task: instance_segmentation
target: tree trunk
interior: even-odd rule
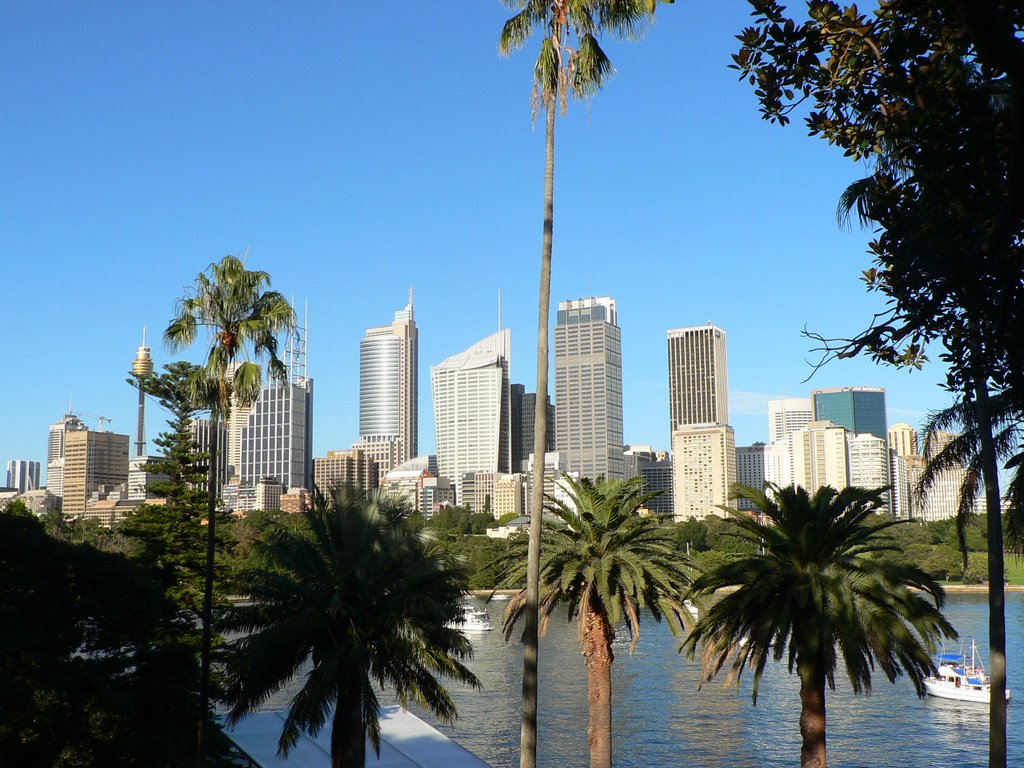
[[[207,538],[202,625],[200,684],[200,701],[197,740],[197,767],[202,768],[206,765],[208,748],[207,739],[209,712],[212,632],[212,612],[214,568],[216,537],[215,523],[217,496],[217,482],[219,409],[215,405],[211,409],[211,426],[209,442]]]
[[[358,696],[349,695],[344,689],[339,689],[332,725],[331,738],[331,768],[364,768],[366,757],[366,733],[361,714],[361,702]]]
[[[530,520],[526,598],[524,616],[521,745],[520,768],[535,768],[537,747],[539,627],[538,603],[539,599],[540,551],[544,501],[544,486],[547,415],[549,341],[549,320],[553,219],[554,135],[557,98],[555,93],[546,105],[546,145],[544,188],[544,214],[538,314],[536,408],[535,407],[533,467],[531,479]]]
[[[826,768],[826,720],[825,697],[825,675],[816,669],[800,669],[801,687],[800,694],[801,702],[800,729],[802,741],[801,754],[801,768]]]
[[[991,683],[989,753],[989,768],[1007,768],[1006,734],[1007,717],[1006,686],[1006,648],[1004,566],[1001,508],[997,460],[993,441],[992,424],[987,381],[977,374],[974,380],[976,416],[981,452],[982,472],[984,481],[987,519],[989,623],[989,669]]]
[[[612,768],[612,718],[611,699],[612,689],[611,672],[614,655],[612,649],[614,631],[604,613],[589,611],[586,616],[581,615],[579,620],[584,622],[582,649],[588,672],[588,709],[589,713],[588,736],[591,768]]]

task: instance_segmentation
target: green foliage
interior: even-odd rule
[[[853,211],[876,234],[869,246],[876,265],[863,273],[867,289],[880,292],[890,304],[853,343],[840,348],[843,355],[865,350],[877,359],[900,365],[921,365],[928,340],[944,342],[953,391],[963,391],[974,376],[967,369],[976,365],[1000,382],[1024,376],[1022,361],[1020,253],[1024,208],[1021,204],[1021,115],[1024,78],[1018,65],[1024,46],[1015,33],[1024,23],[1024,9],[1019,4],[948,0],[930,3],[889,2],[866,14],[852,4],[808,3],[803,19],[773,0],[752,0],[754,24],[742,32],[734,66],[754,88],[765,119],[785,124],[797,109],[805,110],[807,131],[835,146],[854,160],[866,160],[870,174],[850,188],[841,203],[842,212]]]
[[[728,520],[714,516],[709,516],[704,522],[706,530],[706,543],[708,548],[724,554],[749,554],[756,551],[758,545],[756,541],[751,541],[749,537],[742,535]]]
[[[451,506],[437,511],[427,522],[427,526],[435,530],[442,536],[455,536],[473,533],[471,519],[473,514],[468,508],[459,506]]]
[[[496,523],[495,527],[501,527],[506,525],[513,520],[517,519],[518,515],[514,512],[510,512],[503,515],[495,521]]]
[[[968,555],[968,562],[967,567],[963,574],[963,580],[965,584],[980,584],[987,583],[988,579],[988,555],[983,552],[973,552]]]
[[[241,259],[228,255],[199,274],[188,294],[178,301],[175,314],[164,334],[164,342],[172,352],[191,346],[203,328],[209,333],[211,344],[201,374],[190,379],[193,402],[216,405],[219,415],[228,416],[232,400],[244,404],[253,403],[262,386],[261,366],[247,360],[240,361],[251,347],[254,359],[266,355],[271,378],[284,381],[286,372],[278,354],[278,335],[295,327],[295,315],[287,299],[279,292],[267,290],[271,282],[268,272],[248,270]],[[229,370],[233,365],[234,369],[229,378]]]
[[[2,510],[5,514],[12,515],[29,516],[36,517],[27,507],[22,499],[18,498],[15,498],[10,500]]]
[[[623,481],[577,479],[566,476],[563,481],[569,493],[570,503],[549,499],[546,509],[565,524],[545,524],[541,553],[541,610],[547,617],[559,602],[567,603],[570,618],[578,616],[583,623],[593,614],[601,615],[614,628],[623,618],[633,639],[639,634],[639,609],[646,606],[657,621],[666,618],[673,632],[680,631],[686,613],[681,604],[681,593],[691,580],[690,564],[677,551],[672,529],[655,516],[641,517],[636,514],[654,494],[644,493],[642,477]],[[521,583],[525,575],[527,537],[511,538],[501,585]],[[522,592],[510,602],[505,627],[508,636],[523,610]]]
[[[152,569],[156,573],[168,597],[182,610],[190,614],[189,626],[202,614],[203,592],[205,578],[207,494],[198,487],[205,481],[209,457],[196,449],[189,426],[200,410],[192,397],[191,384],[201,369],[187,362],[174,362],[167,365],[163,373],[144,378],[141,383],[147,393],[158,398],[161,405],[170,414],[167,431],[161,433],[153,442],[161,449],[162,457],[146,465],[146,471],[160,478],[147,484],[149,492],[164,503],[140,505],[123,523],[122,531],[129,539],[131,556]],[[225,539],[221,532],[218,536],[217,556],[220,560]],[[224,605],[223,595],[216,595],[217,603]],[[218,563],[218,574],[223,575],[223,563]],[[223,512],[217,511],[219,521],[225,520]],[[195,635],[194,631],[183,629],[184,635]]]
[[[194,657],[160,641],[166,615],[175,613],[144,569],[121,556],[48,537],[41,523],[30,517],[0,514],[0,679],[0,764],[15,766],[177,766],[192,758],[196,708],[193,689],[182,682],[196,678]]]
[[[224,628],[242,635],[231,644],[227,670],[231,720],[235,722],[298,674],[304,674],[302,689],[293,699],[278,745],[285,755],[295,743],[300,727],[316,735],[325,724],[330,707],[335,707],[331,741],[334,764],[363,765],[366,737],[379,753],[378,686],[393,692],[404,706],[415,700],[442,720],[451,721],[457,713],[438,676],[476,686],[478,681],[462,662],[473,649],[461,632],[445,625],[460,616],[465,573],[454,561],[438,553],[426,538],[408,530],[403,521],[384,514],[377,497],[368,497],[350,488],[338,488],[317,499],[313,510],[302,514],[303,526],[296,528],[272,521],[264,541],[256,543],[263,563],[241,575],[252,604],[238,605],[226,613]]]
[[[681,522],[674,524],[674,533],[677,546],[684,553],[688,543],[691,553],[702,552],[709,548],[707,541],[708,529],[704,521],[689,518]]]
[[[656,517],[640,517],[637,513],[655,494],[643,493],[644,478],[593,481],[565,476],[562,483],[569,493],[569,503],[549,498],[547,508],[562,523],[545,525],[541,543],[539,612],[542,617],[539,629],[542,634],[557,603],[566,603],[569,620],[577,620],[581,650],[587,666],[589,712],[588,735],[592,766],[611,766],[611,667],[614,657],[612,646],[618,624],[624,620],[631,638],[630,653],[640,635],[641,609],[646,608],[656,622],[665,619],[674,635],[679,632],[690,617],[682,602],[681,592],[690,582],[689,562],[677,552],[672,530]],[[503,583],[520,584],[527,577],[527,537],[511,539]],[[524,589],[511,599],[505,613],[504,629],[507,640],[527,609],[527,593]]]
[[[963,575],[963,561],[961,555],[956,548],[945,544],[941,544],[931,549],[926,555],[922,561],[916,560],[910,560],[917,564],[933,578],[952,581],[961,579]]]

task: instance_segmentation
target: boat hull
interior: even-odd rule
[[[927,680],[926,678],[924,685],[926,693],[931,696],[942,699],[988,704],[991,696],[991,689],[987,686],[981,690],[963,686],[958,687],[947,682]],[[1006,690],[1006,697],[1007,701],[1011,699],[1010,691]]]

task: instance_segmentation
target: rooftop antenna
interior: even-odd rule
[[[410,310],[412,310],[413,304],[413,287],[414,286],[410,285],[409,290],[409,299],[408,303]]]

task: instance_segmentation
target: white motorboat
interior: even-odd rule
[[[943,652],[936,658],[937,674],[924,679],[925,692],[933,697],[988,704],[991,697],[991,685],[989,676],[985,672],[973,637],[968,647],[961,645],[959,652],[948,653]],[[1010,691],[1006,689],[1006,700],[1010,701]]]
[[[494,627],[486,610],[469,603],[463,603],[463,614],[460,620],[450,622],[446,625],[450,628],[458,629],[464,632],[480,632],[492,630]]]

